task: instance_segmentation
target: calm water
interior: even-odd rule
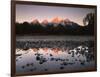
[[[95,67],[95,62],[93,56],[94,56],[93,51],[93,47],[89,47],[84,45],[76,45],[75,43],[75,48],[70,48],[69,46],[59,48],[50,48],[46,47],[40,48],[30,48],[26,49],[20,48],[16,48],[16,72],[17,74],[24,73],[33,72],[31,73],[40,72],[60,72],[67,71],[65,72],[72,71],[83,70],[93,68]],[[49,40],[53,41],[57,40],[61,41],[65,40],[69,41],[72,40],[78,43],[81,42],[88,41],[92,40],[93,42],[93,37],[77,37],[79,36],[73,37],[74,36],[69,37],[63,36],[65,37],[58,37],[60,38],[53,36],[54,37],[44,36],[46,37],[41,36],[37,37],[37,36],[34,37],[30,36],[32,37],[27,36],[29,37],[23,36],[25,37],[17,37],[16,40],[17,42],[28,41],[32,42],[35,41],[41,40],[45,41],[44,40],[48,41]]]
[[[68,40],[66,41],[70,40],[77,41],[82,41],[93,40],[94,39],[93,36],[17,36],[16,39],[18,41],[27,41],[31,40],[29,41],[40,40]]]

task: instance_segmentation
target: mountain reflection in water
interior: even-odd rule
[[[74,70],[72,71],[82,70],[93,67],[95,67],[94,55],[93,50],[94,49],[87,47],[89,46],[85,46],[79,45],[81,46],[78,46],[74,48],[67,47],[65,48],[61,47],[63,48],[50,48],[46,47],[42,48],[30,48],[28,49],[16,48],[16,73],[17,73],[20,74],[18,73],[33,72],[31,73],[40,72],[56,72],[69,71]]]

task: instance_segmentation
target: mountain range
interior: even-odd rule
[[[69,25],[74,25],[81,26],[77,24],[78,23],[73,22],[66,18],[67,19],[58,18],[60,17],[56,17],[54,18],[50,21],[49,21],[46,19],[41,22],[40,22],[36,19],[35,19],[30,23],[35,24],[40,24],[45,27],[49,24],[53,24],[55,27],[59,25],[60,24],[64,26]]]
[[[21,35],[93,35],[94,32],[93,31],[90,26],[94,24],[87,24],[86,26],[82,26],[66,18],[67,19],[58,18],[60,17],[56,17],[54,18],[50,21],[49,21],[46,19],[41,22],[38,21],[40,20],[34,19],[30,24],[29,22],[17,23],[16,24],[16,34]]]

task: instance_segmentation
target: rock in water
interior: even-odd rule
[[[60,67],[60,69],[64,69],[64,67]]]
[[[38,56],[37,55],[36,60],[40,60],[40,57]]]

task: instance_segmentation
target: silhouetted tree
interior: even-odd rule
[[[89,25],[94,24],[94,13],[88,13],[84,19],[83,20],[84,26],[85,26]]]
[[[91,35],[95,34],[94,33],[94,21],[95,23],[94,17],[94,13],[88,13],[84,19],[83,18],[84,27],[85,25],[84,30],[85,31],[87,31],[85,32]]]

